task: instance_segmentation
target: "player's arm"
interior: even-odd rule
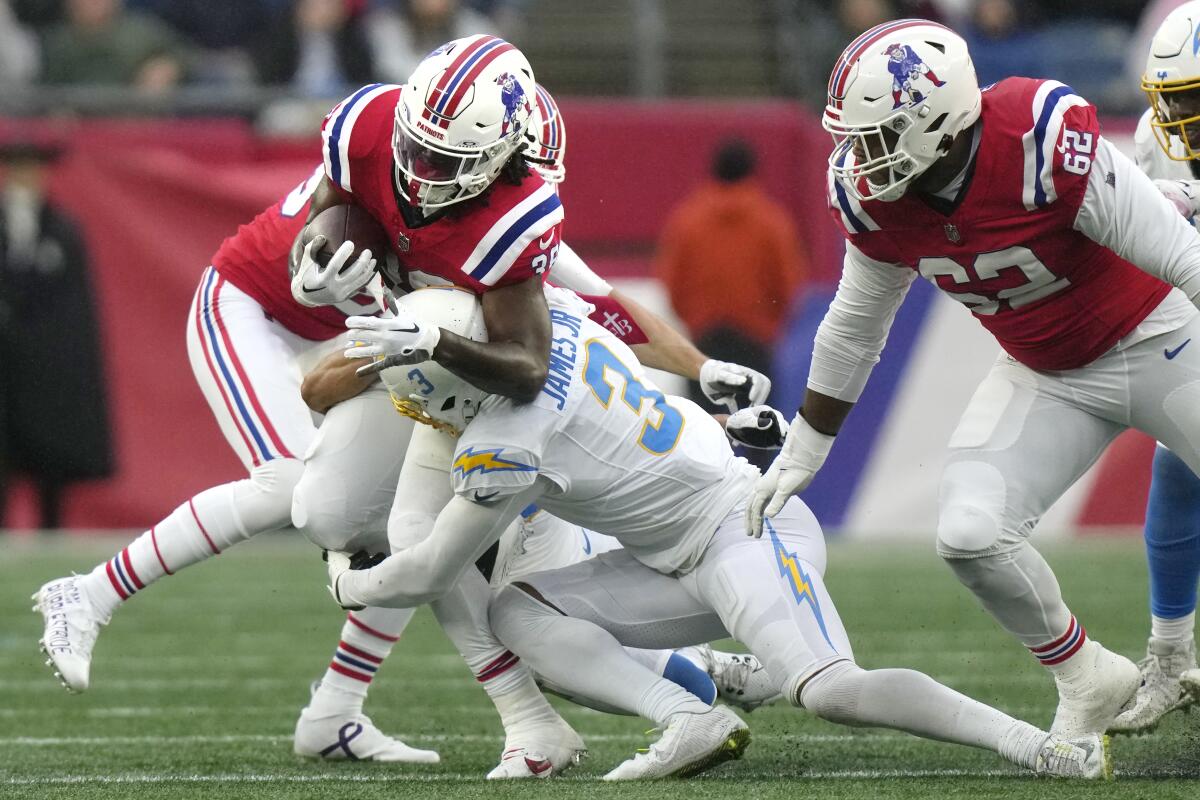
[[[361,376],[356,371],[370,361],[363,359],[347,359],[339,352],[326,356],[305,376],[301,386],[301,396],[308,407],[315,412],[323,414],[335,405],[356,396],[364,391],[378,379],[376,374]]]
[[[564,242],[551,269],[550,278],[555,284],[590,297],[611,298],[631,319],[640,334],[638,342],[626,340],[643,366],[667,371],[700,382],[705,395],[714,403],[726,402],[732,412],[739,405],[755,405],[765,401],[771,386],[769,378],[754,370],[735,364],[710,359],[664,319],[600,277]]]
[[[842,275],[835,297],[819,327],[814,342],[812,362],[804,401],[791,423],[782,450],[764,476],[759,481],[747,510],[747,531],[752,535],[761,536],[764,516],[775,516],[790,496],[806,488],[825,461],[836,435],[860,395],[881,353],[895,315],[916,275],[902,266],[872,260],[848,242]]]
[[[1184,219],[1179,210],[1132,161],[1103,138],[1099,138],[1094,152],[1086,189],[1075,223],[1075,228],[1094,241],[1110,249],[1139,268],[1182,290],[1194,304],[1200,305],[1200,233]]]
[[[375,606],[405,608],[417,606],[436,600],[452,588],[482,553],[496,541],[521,511],[543,493],[544,484],[538,481],[524,490],[492,503],[480,503],[457,494],[439,514],[431,534],[413,547],[399,551],[369,569],[351,570],[348,558],[339,554],[330,554],[330,589],[336,601],[344,608]]]

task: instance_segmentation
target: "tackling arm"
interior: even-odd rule
[[[310,372],[305,376],[301,386],[301,397],[309,408],[317,413],[324,414],[335,405],[356,396],[364,391],[377,380],[376,374],[361,375],[356,372],[369,361],[365,359],[346,359],[340,351],[327,356]]]
[[[848,242],[843,271],[834,300],[820,326],[814,342],[813,359],[804,403],[792,422],[782,451],[758,483],[747,510],[747,533],[761,537],[764,517],[775,516],[789,498],[807,487],[825,461],[836,434],[858,398],[882,350],[895,315],[916,274],[898,265],[872,260]]]
[[[338,603],[346,608],[369,606],[409,608],[436,600],[452,588],[483,551],[497,540],[519,513],[543,492],[542,484],[536,483],[527,489],[488,506],[456,495],[439,515],[431,535],[413,547],[397,552],[370,569],[352,571],[344,564],[335,566],[335,559],[330,561],[330,589]]]

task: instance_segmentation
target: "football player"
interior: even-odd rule
[[[744,507],[759,470],[733,455],[721,426],[692,402],[658,392],[629,348],[588,318],[589,306],[569,291],[551,290],[553,376],[533,403],[519,404],[476,388],[433,361],[386,371],[385,377],[396,397],[409,398],[415,412],[460,438],[440,434],[440,460],[452,472],[454,495],[438,516],[432,535],[367,569],[353,569],[345,554],[329,554],[331,591],[342,606],[412,604],[434,600],[455,585],[472,563],[531,502],[573,523],[617,537],[623,547],[572,566],[529,575],[502,589],[492,602],[490,620],[497,635],[549,682],[652,720],[665,729],[659,742],[607,773],[610,781],[690,775],[741,754],[749,742],[749,729],[728,707],[708,705],[633,659],[623,646],[661,648],[732,636],[751,647],[784,697],[828,720],[855,725],[886,726],[941,740],[991,749],[1013,762],[1043,774],[1096,778],[1106,773],[1104,740],[1095,733],[1072,740],[1045,733],[907,669],[864,670],[855,664],[849,641],[821,577],[825,566],[824,538],[809,509],[795,499],[776,517],[763,541],[743,536]],[[473,296],[451,290],[426,289],[401,299],[408,316],[477,340],[488,336]]]
[[[641,354],[653,365],[699,381],[709,397],[733,407],[735,394],[749,399],[765,396],[770,387],[766,377],[737,365],[709,360],[670,326],[595,275],[565,243],[550,273],[554,281],[588,293],[598,307],[592,317],[638,347]],[[334,438],[348,435],[363,436],[384,454],[404,451],[386,441],[387,428],[371,415],[356,429],[322,429],[296,493],[292,517],[301,531],[318,544],[336,549],[386,550],[386,542],[380,547],[378,524],[348,524],[345,486],[357,484],[360,465],[339,455],[350,450]],[[638,654],[651,666],[710,701],[716,689],[725,700],[750,709],[774,694],[756,659],[700,648],[681,656],[668,651]],[[586,531],[531,510],[523,524],[513,525],[497,557],[492,580],[497,585],[530,569],[572,563],[597,551]],[[547,182],[560,183],[565,175],[565,128],[552,97],[539,87],[530,160]],[[304,380],[303,392],[311,407],[320,412],[360,393],[374,375],[363,378],[355,374],[359,362],[328,358]],[[457,641],[487,640],[486,620],[461,603],[449,614],[441,600],[433,606],[442,624],[460,632]],[[437,514],[438,486],[450,484],[444,472],[428,474],[433,487],[418,488],[409,499],[395,501],[389,527],[404,527],[416,508],[430,502],[429,514]],[[370,673],[361,671],[362,658],[339,650],[322,684],[349,683],[343,673],[349,669],[358,680],[369,679],[381,662],[372,660]],[[485,688],[497,681],[496,669],[517,661],[503,650],[478,656],[479,676],[490,676]],[[521,772],[526,761],[520,747],[506,747],[505,766]],[[425,471],[413,466],[401,486],[410,486]],[[302,717],[323,710],[319,692]],[[393,610],[369,609],[363,612],[383,617]],[[310,748],[324,749],[325,742],[317,739]],[[478,594],[479,580],[473,574],[469,578]],[[487,608],[485,598],[476,606],[481,614]],[[602,547],[607,537],[596,537],[595,547]],[[361,652],[366,641],[350,643]],[[699,662],[711,676],[691,665]],[[576,696],[577,701],[588,703],[588,698]],[[472,633],[472,624],[483,627]]]
[[[939,494],[938,553],[1004,629],[1017,638],[1054,677],[1060,699],[1051,731],[1072,737],[1105,730],[1134,695],[1141,678],[1136,665],[1089,638],[1064,601],[1052,570],[1027,539],[1044,512],[1090,466],[1115,436],[1130,426],[1157,437],[1195,470],[1200,464],[1200,349],[1187,345],[1200,335],[1200,237],[1138,168],[1101,136],[1093,107],[1060,82],[1011,78],[980,91],[965,41],[943,26],[912,18],[876,26],[849,44],[833,70],[823,122],[837,142],[829,161],[829,205],[848,242],[839,291],[817,333],[807,392],[781,452],[755,489],[746,524],[752,535],[818,472],[880,353],[895,312],[918,273],[969,309],[1005,350],[975,394],[953,435]],[[909,44],[945,84],[914,79],[920,93],[893,109],[886,51],[892,44]]]
[[[1131,732],[1152,728],[1165,713],[1185,707],[1194,701],[1181,679],[1200,691],[1194,639],[1197,586],[1200,581],[1200,480],[1181,458],[1160,444],[1155,451],[1144,533],[1150,576],[1151,631],[1144,659],[1138,664],[1143,678],[1134,705],[1115,719],[1110,732]],[[1142,115],[1135,133],[1135,162],[1178,207],[1185,218],[1192,220],[1200,207],[1200,59],[1191,44],[1200,20],[1200,2],[1193,0],[1170,12],[1153,37],[1142,84],[1152,106]]]
[[[376,310],[385,304],[377,284],[334,306],[303,306],[292,298],[287,269],[288,250],[302,229],[312,197],[325,171],[320,169],[224,243],[203,276],[187,328],[192,367],[225,436],[250,473],[249,479],[211,488],[192,499],[88,575],[49,581],[36,596],[46,624],[42,643],[56,672],[69,690],[82,691],[89,686],[92,651],[99,629],[125,600],[159,578],[214,555],[245,538],[289,524],[292,496],[303,468],[300,460],[310,449],[317,464],[350,460],[363,470],[339,497],[346,524],[370,527],[386,520],[399,469],[395,451],[404,449],[410,425],[393,413],[375,379],[355,379],[357,387],[346,399],[373,386],[360,397],[340,405],[311,403],[325,414],[318,444],[316,424],[303,399],[319,398],[321,386],[300,379],[323,355],[342,344],[331,340],[345,329],[345,316]],[[373,675],[409,620],[406,611],[367,609],[347,616],[333,660],[297,724],[295,746],[298,754],[331,758],[436,761],[436,753],[416,750],[382,734],[361,711]],[[519,679],[524,671],[511,656],[480,676],[483,685]],[[723,390],[716,384],[739,374],[736,366],[707,361],[699,370],[713,393]],[[554,279],[586,290],[605,285],[585,268],[575,268],[572,274]],[[740,382],[753,381],[752,396],[766,395],[766,379],[742,370]],[[638,316],[647,333],[653,337],[669,330],[659,319]],[[678,360],[681,349],[672,342],[664,351],[666,361]],[[621,309],[623,324],[635,331],[633,319]],[[385,434],[392,450],[377,446]]]

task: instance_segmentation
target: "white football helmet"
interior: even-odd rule
[[[828,86],[828,99],[821,125],[834,136],[835,147],[829,158],[830,169],[859,199],[893,201],[902,196],[908,184],[944,155],[943,143],[969,127],[979,118],[982,98],[966,42],[947,27],[926,20],[906,19],[881,24],[863,33],[845,49],[833,69]]]
[[[526,152],[530,157],[530,164],[548,183],[557,184],[565,180],[566,133],[564,120],[554,99],[545,88],[538,83],[534,114],[531,130],[533,142]]]
[[[396,109],[392,142],[398,191],[413,205],[427,212],[477,196],[491,185],[511,156],[527,144],[525,137],[531,122],[536,85],[530,65],[524,55],[510,43],[491,35],[475,35],[445,43],[424,59],[403,86]]]
[[[1200,159],[1200,135],[1195,149],[1185,131],[1186,126],[1200,127],[1200,98],[1194,99],[1186,109],[1175,108],[1184,98],[1182,93],[1200,90],[1200,0],[1192,0],[1173,10],[1164,20],[1153,37],[1141,86],[1148,97],[1152,111],[1151,125],[1160,146],[1172,160],[1185,161]],[[1183,155],[1172,151],[1171,136],[1178,138],[1183,146]]]
[[[415,420],[457,436],[474,417],[487,393],[475,387],[431,359],[418,364],[390,367],[382,370],[381,379],[390,392],[397,411]],[[479,298],[472,292],[453,286],[437,286],[417,290],[398,298],[397,304],[423,321],[474,341],[487,342],[487,334]]]

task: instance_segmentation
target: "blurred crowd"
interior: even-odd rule
[[[162,92],[184,83],[219,86],[253,85],[282,86],[301,96],[329,97],[371,80],[403,81],[423,55],[444,41],[478,32],[505,32],[518,17],[519,2],[500,0],[161,0],[0,0],[0,84],[97,85],[134,87],[147,92]]]
[[[573,0],[548,7],[549,0],[0,0],[0,88],[25,85],[114,85],[161,93],[183,84],[214,87],[279,86],[300,97],[331,97],[369,80],[402,81],[424,54],[445,40],[477,32],[494,32],[529,47],[541,37],[540,24],[570,24]],[[761,8],[745,5],[743,13],[761,18],[763,42],[774,42],[775,85],[748,94],[792,94],[820,107],[829,69],[846,42],[879,21],[918,15],[944,22],[965,34],[971,44],[982,83],[1013,74],[1060,78],[1103,105],[1126,108],[1138,26],[1151,29],[1179,0],[921,0],[759,0]],[[647,3],[615,4],[607,13],[628,15],[631,42]],[[687,31],[671,29],[663,37],[687,36]],[[617,94],[632,88],[608,84]],[[723,94],[738,94],[734,85]]]

